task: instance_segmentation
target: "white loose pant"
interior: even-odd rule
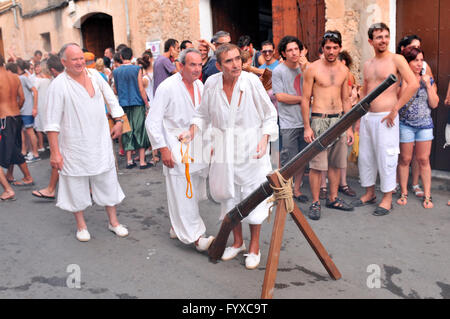
[[[362,187],[369,187],[375,185],[378,171],[380,178],[380,188],[383,193],[387,193],[393,191],[396,186],[396,173],[399,150],[399,120],[397,116],[394,122],[396,124],[392,127],[387,127],[385,120],[382,124],[381,120],[390,113],[388,112],[381,112],[377,113],[369,112],[361,118],[360,131],[358,163],[360,178]]]
[[[165,174],[169,216],[171,224],[179,240],[186,244],[190,244],[194,242],[205,233],[206,227],[199,213],[198,202],[207,198],[206,191],[206,178],[199,173],[190,175],[193,195],[191,199],[186,197],[186,191],[187,183],[185,175],[177,175]]]
[[[235,184],[234,187],[235,191],[235,195],[232,199],[221,201],[221,213],[220,220],[223,220],[227,213],[237,205],[259,187],[262,183],[254,183],[243,186]],[[245,218],[241,221],[253,225],[260,225],[268,216],[268,209],[272,204],[267,202],[267,200],[265,200],[261,203]]]
[[[120,203],[125,197],[118,181],[116,170],[115,167],[109,171],[95,176],[67,176],[60,174],[59,178],[58,197],[56,206],[64,210],[71,212],[79,212],[84,210],[88,207],[92,205],[91,192],[92,190],[92,198],[97,205],[104,206],[114,206]]]

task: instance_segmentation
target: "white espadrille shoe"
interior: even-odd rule
[[[86,227],[85,229],[77,230],[76,237],[79,241],[84,242],[90,241],[91,237]]]
[[[246,247],[244,242],[241,247],[237,248],[233,247],[234,246],[228,247],[227,246],[221,258],[223,261],[227,261],[230,260],[234,258],[241,252],[246,251]]]

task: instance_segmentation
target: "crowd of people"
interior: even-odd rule
[[[206,235],[206,228],[199,211],[198,202],[207,198],[206,185],[208,176],[211,197],[221,205],[220,221],[234,207],[263,183],[272,168],[270,152],[279,155],[280,166],[284,165],[336,122],[390,74],[398,75],[399,81],[374,100],[365,116],[310,162],[307,168],[297,171],[293,179],[293,197],[301,203],[311,202],[307,216],[314,221],[322,217],[321,199],[329,209],[353,211],[355,207],[376,203],[375,183],[379,174],[382,197],[372,214],[380,217],[392,212],[392,193],[399,192],[398,205],[407,205],[408,181],[411,165],[413,193],[422,198],[424,209],[432,208],[430,155],[433,136],[432,109],[438,106],[437,88],[430,69],[425,62],[418,35],[405,36],[399,43],[397,53],[389,53],[390,29],[383,23],[375,23],[368,29],[368,40],[374,51],[374,57],[364,63],[363,81],[360,85],[350,70],[352,59],[342,46],[341,33],[335,30],[326,31],[321,41],[318,61],[307,61],[308,48],[295,36],[284,36],[277,45],[268,40],[261,43],[259,52],[248,35],[241,36],[234,45],[229,32],[218,31],[210,41],[198,40],[196,48],[192,41],[165,40],[163,53],[155,58],[149,49],[136,58],[131,48],[123,44],[115,48],[106,48],[103,57],[97,57],[74,43],[65,44],[58,53],[45,56],[38,50],[29,61],[10,54],[8,62],[0,55],[0,165],[8,171],[0,170],[0,182],[3,187],[2,201],[15,200],[14,188],[35,185],[27,165],[40,160],[47,138],[52,169],[48,187],[31,192],[34,197],[55,200],[60,209],[73,213],[77,224],[76,238],[81,241],[91,240],[82,212],[93,202],[106,208],[110,230],[120,237],[128,236],[128,229],[117,220],[116,207],[125,197],[117,178],[117,163],[113,151],[113,142],[118,141],[118,156],[126,156],[126,169],[147,169],[162,161],[165,179],[170,223],[169,236],[186,244],[194,244],[198,251],[207,251],[215,237]],[[268,215],[269,203],[263,202],[242,221],[250,226],[250,244],[246,250],[241,223],[233,231],[234,243],[225,249],[222,260],[230,260],[248,250],[245,266],[250,270],[259,266],[261,254],[259,246],[261,225]],[[348,152],[359,136],[359,172],[361,185],[366,191],[360,198],[349,202],[338,196],[356,197],[356,193],[347,183]],[[305,195],[306,184],[302,178],[308,173],[312,199]],[[24,177],[14,181],[13,166],[18,165]],[[278,147],[269,148],[278,139]],[[420,176],[424,190],[418,185]]]

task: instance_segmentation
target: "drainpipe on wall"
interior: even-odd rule
[[[17,14],[16,9],[17,5],[15,0],[12,0],[13,6],[13,12],[15,24],[16,28],[19,29],[18,21],[17,18]]]
[[[132,45],[131,44],[130,38],[130,28],[129,17],[128,2],[129,1],[125,0],[125,4],[126,18],[126,24],[127,42],[128,46]]]

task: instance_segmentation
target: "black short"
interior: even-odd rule
[[[19,165],[24,163],[25,161],[24,157],[21,152],[22,144],[22,138],[21,134],[22,126],[22,120],[20,115],[18,116],[11,116],[4,118],[0,119],[0,133],[1,137],[0,142],[0,166],[7,168],[11,165],[15,164]]]

